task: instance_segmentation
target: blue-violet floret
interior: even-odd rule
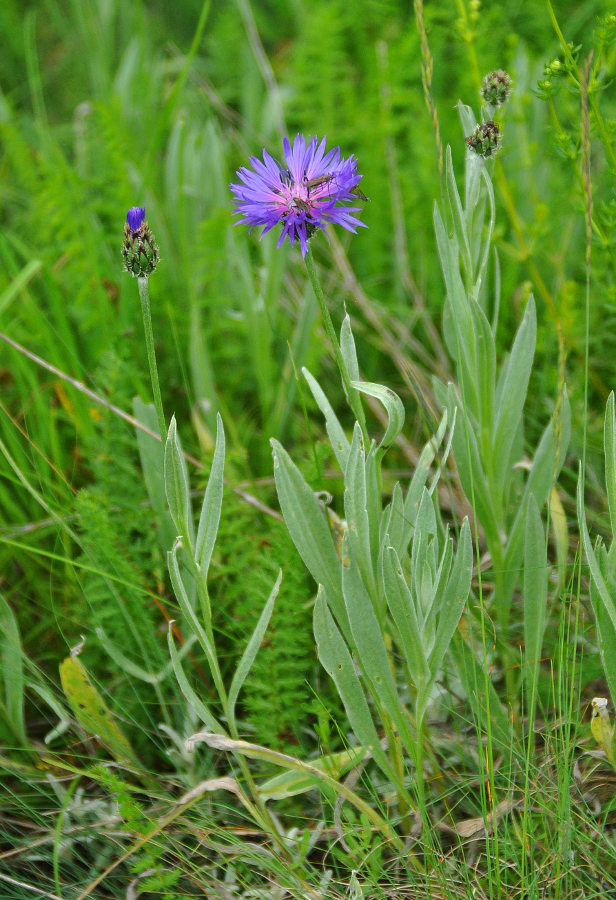
[[[302,256],[306,255],[308,239],[318,230],[324,230],[328,223],[337,224],[354,233],[357,226],[367,226],[352,214],[359,211],[362,207],[345,205],[363,197],[361,191],[355,192],[362,177],[356,170],[357,161],[354,156],[341,159],[339,146],[325,153],[326,137],[319,142],[315,136],[307,144],[304,135],[297,134],[292,146],[286,137],[283,142],[284,167],[263,149],[263,162],[256,157],[249,158],[252,169],[242,166],[236,173],[241,183],[230,184],[230,188],[235,196],[236,212],[241,217],[236,224],[246,223],[251,227],[262,226],[261,237],[277,224],[282,226],[277,248],[288,235],[292,247],[299,238]]]
[[[145,207],[132,207],[127,211],[126,221],[132,232],[136,232],[141,226],[145,220]]]

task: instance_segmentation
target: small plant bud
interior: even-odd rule
[[[504,71],[500,69],[492,72],[485,76],[483,80],[480,93],[482,98],[487,105],[495,109],[501,107],[508,99],[510,95],[512,82],[510,76]]]
[[[135,277],[148,277],[155,269],[159,261],[159,251],[145,218],[145,207],[132,207],[127,213],[122,250],[125,270]]]
[[[478,155],[485,159],[489,158],[495,155],[500,146],[502,138],[499,127],[496,123],[489,121],[480,124],[476,126],[472,134],[466,138],[466,142],[471,149]]]

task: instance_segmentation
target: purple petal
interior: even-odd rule
[[[145,220],[145,207],[132,207],[127,211],[126,221],[132,232],[137,231],[141,226]]]

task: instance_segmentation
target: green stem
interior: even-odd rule
[[[156,361],[150,306],[148,281],[148,277],[138,277],[138,286],[141,303],[147,354],[154,401],[163,448],[167,437],[167,431],[164,414]]]
[[[305,261],[309,277],[322,314],[323,322],[333,350],[335,359],[340,373],[347,398],[356,419],[360,425],[366,446],[369,445],[365,416],[358,391],[352,387],[348,370],[341,351],[340,346],[318,277],[315,264],[310,245],[308,245]]]

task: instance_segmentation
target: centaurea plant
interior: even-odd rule
[[[288,238],[293,247],[298,239],[312,286],[320,307],[324,325],[331,344],[347,398],[364,434],[367,438],[364,413],[357,390],[351,385],[351,373],[336,334],[318,277],[310,245],[311,238],[319,231],[325,231],[327,224],[338,225],[356,234],[356,227],[367,227],[353,214],[360,211],[361,207],[349,205],[365,197],[358,186],[363,176],[357,173],[357,162],[354,156],[342,158],[339,146],[326,152],[326,137],[319,142],[314,136],[307,144],[304,135],[297,134],[292,145],[286,137],[283,142],[284,165],[263,149],[263,162],[254,156],[250,158],[251,169],[243,166],[236,172],[239,182],[229,185],[235,197],[236,212],[240,217],[236,224],[246,224],[251,228],[262,225],[261,238],[274,227],[280,226],[277,248]]]
[[[314,629],[319,660],[335,682],[361,750],[370,754],[388,781],[395,785],[404,831],[411,828],[410,810],[414,805],[423,810],[423,721],[433,688],[469,593],[472,564],[470,530],[466,519],[461,528],[457,552],[435,511],[433,496],[438,476],[428,485],[429,468],[447,431],[446,415],[435,439],[426,446],[406,494],[396,484],[390,502],[383,508],[381,489],[381,463],[386,452],[404,427],[404,407],[395,393],[382,385],[361,382],[349,315],[345,316],[338,341],[317,276],[308,241],[329,222],[355,232],[355,208],[343,206],[359,195],[355,159],[341,160],[338,148],[324,155],[325,143],[296,136],[293,147],[285,140],[285,168],[264,151],[263,162],[252,157],[253,170],[239,169],[240,184],[231,185],[241,223],[263,226],[263,234],[280,223],[279,246],[288,235],[292,245],[298,239],[338,364],[346,395],[357,421],[350,441],[319,383],[305,368],[303,373],[325,420],[327,431],[345,480],[343,540],[337,545],[319,501],[283,447],[273,439],[274,473],[281,510],[293,541],[319,587],[314,612]],[[360,399],[362,392],[379,400],[388,414],[388,425],[380,441],[370,440]],[[406,772],[408,756],[415,765],[415,788],[409,790]]]

